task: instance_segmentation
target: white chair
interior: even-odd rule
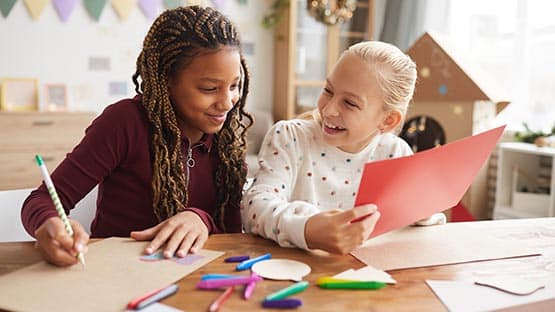
[[[248,177],[251,179],[259,168],[258,159],[258,153],[262,144],[264,138],[266,134],[273,124],[273,118],[270,112],[255,109],[255,110],[250,111],[254,118],[253,126],[249,130],[247,136],[247,151],[246,160],[248,168]]]
[[[33,189],[17,189],[19,190],[0,191],[0,201],[3,207],[0,210],[0,242],[30,241],[35,240],[25,230],[21,222],[20,212],[23,202]],[[70,213],[70,217],[80,222],[86,230],[90,233],[90,225],[95,214],[96,208],[97,188],[95,187],[92,191],[83,198]]]

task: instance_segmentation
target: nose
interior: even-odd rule
[[[339,115],[338,102],[337,97],[331,97],[326,101],[322,107],[322,111],[323,115],[328,116],[337,116]]]
[[[239,96],[238,91],[234,89],[235,90],[229,90],[222,92],[222,96],[219,102],[219,109],[229,111],[237,102],[239,98]]]

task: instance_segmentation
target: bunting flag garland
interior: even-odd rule
[[[74,9],[76,4],[76,0],[53,0],[53,4],[62,22],[66,22]]]
[[[0,0],[0,10],[3,16],[3,17],[7,18],[14,5],[16,1],[17,0]]]
[[[224,10],[226,5],[225,0],[212,0],[212,3],[216,9],[220,10]]]
[[[172,9],[180,6],[191,5],[199,5],[204,6],[211,2],[214,7],[220,10],[224,9],[226,5],[226,0],[125,0],[111,0],[112,7],[121,20],[127,20],[134,6],[138,5],[144,15],[149,19],[154,19],[159,13],[161,8],[166,9]],[[51,0],[55,9],[59,17],[62,22],[66,23],[80,0]],[[82,0],[84,7],[91,18],[95,21],[99,21],[101,15],[108,1],[109,0]],[[47,4],[50,0],[23,0],[26,7],[33,20],[38,20]],[[0,0],[0,10],[3,17],[7,18],[14,6],[17,0]],[[237,0],[240,4],[245,4],[246,0]]]
[[[112,6],[114,10],[120,18],[120,19],[124,21],[127,20],[132,9],[136,4],[136,0],[112,0]]]
[[[193,5],[206,6],[206,4],[204,0],[188,0],[188,5]]]
[[[83,0],[83,1],[85,8],[90,16],[94,21],[98,21],[103,10],[106,4],[107,0]]]
[[[177,7],[181,6],[184,4],[184,0],[163,0],[163,2],[164,8],[169,9],[173,9]]]
[[[24,0],[24,4],[25,4],[33,20],[38,20],[44,9],[46,5],[48,0]]]
[[[154,19],[157,15],[159,11],[160,3],[161,5],[160,0],[139,0],[139,6],[141,9],[144,15],[149,19]]]

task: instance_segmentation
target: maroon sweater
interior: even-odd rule
[[[83,139],[52,173],[52,178],[61,201],[67,213],[95,186],[99,184],[96,215],[91,225],[91,237],[106,237],[113,236],[128,237],[131,231],[147,229],[159,223],[152,209],[152,191],[151,187],[152,171],[149,124],[146,114],[138,96],[132,99],[126,99],[109,106],[92,123],[87,129]],[[193,145],[193,157],[196,163],[190,170],[188,210],[199,214],[211,234],[223,232],[215,223],[212,217],[216,209],[216,188],[214,178],[219,161],[216,149],[212,144],[213,135],[204,135],[200,142]],[[27,197],[22,207],[21,218],[26,231],[33,236],[36,229],[47,219],[57,214],[44,183]],[[224,220],[227,232],[241,232],[241,222],[239,206],[226,206]],[[188,141],[185,137],[182,142],[183,152],[188,150]]]

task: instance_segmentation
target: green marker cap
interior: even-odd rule
[[[35,159],[37,163],[39,166],[43,165],[44,162],[43,161],[42,157],[40,155],[36,154],[35,157]]]

